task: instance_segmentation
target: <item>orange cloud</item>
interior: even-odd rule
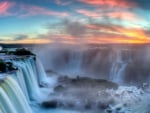
[[[149,33],[150,31],[145,30],[141,28],[142,29],[138,28],[126,28],[121,26],[115,25],[96,24],[87,24],[86,27],[90,30],[88,30],[90,33],[89,37],[87,37],[87,42],[90,43],[136,43],[140,44],[145,43],[150,43],[150,35]]]
[[[128,3],[128,0],[78,0],[81,2],[92,5],[105,5],[113,7],[115,6],[120,7],[126,8],[137,5],[132,2]]]
[[[5,1],[4,2],[0,2],[0,15],[9,15],[9,14],[8,10],[14,5],[12,3]]]
[[[125,20],[132,21],[137,21],[141,19],[140,17],[133,13],[125,11],[116,11],[118,12],[114,11],[105,13],[100,13],[96,11],[91,11],[83,9],[80,9],[76,11],[76,12],[85,16],[96,18],[97,17],[104,17],[113,18]]]
[[[107,24],[103,23],[91,23],[83,24],[79,22],[70,22],[71,26],[72,24],[74,28],[76,26],[74,25],[80,24],[76,27],[79,29],[84,28],[86,32],[74,32],[79,34],[77,35],[72,35],[72,31],[70,34],[70,32],[65,30],[65,27],[64,27],[61,29],[62,31],[64,30],[65,32],[53,35],[49,34],[45,37],[49,37],[53,42],[66,43],[102,43],[130,43],[139,44],[146,43],[150,43],[150,31],[144,30],[146,29],[138,28],[132,28],[124,27],[119,25],[115,25],[110,23]],[[67,25],[68,24],[64,24],[64,26]],[[74,30],[76,31],[76,29],[72,29]],[[82,26],[79,25],[81,24]]]
[[[122,19],[130,21],[135,21],[140,20],[140,16],[139,18],[136,14],[129,12],[121,11],[119,12],[111,12],[107,14],[107,16],[113,18]]]
[[[110,34],[110,32],[108,35],[108,32],[105,32],[105,35],[100,33],[101,34],[95,34],[87,35],[87,36],[83,38],[84,37],[79,37],[71,36],[67,34],[63,35],[61,38],[57,38],[57,40],[55,36],[53,38],[49,38],[53,40],[53,42],[63,43],[72,44],[77,44],[81,43],[90,44],[90,43],[97,44],[111,44],[116,43],[121,44],[119,43],[130,44],[141,44],[150,43],[150,38],[144,31],[140,30],[135,30],[123,29],[122,27],[122,32],[121,30],[119,35],[119,33],[117,34],[113,34],[115,33]]]
[[[53,42],[49,39],[44,39],[40,38],[42,39],[30,39],[16,40],[5,40],[7,41],[3,40],[5,41],[0,41],[0,43],[11,44],[44,44],[51,43]]]
[[[118,32],[122,33],[124,35],[133,39],[140,40],[144,40],[142,41],[146,40],[149,40],[150,38],[150,37],[146,32],[145,30],[141,29],[118,29]]]
[[[42,37],[32,39],[28,38],[30,39],[17,40],[13,41],[14,40],[7,41],[7,42],[7,43],[22,44],[39,44],[56,43],[73,44],[77,44],[81,43],[86,44],[118,44],[124,43],[122,44],[141,44],[150,43],[150,39],[149,36],[147,36],[145,32],[141,30],[134,30],[124,29],[120,28],[120,33],[122,33],[122,35],[112,34],[108,35],[106,31],[106,35],[96,34],[98,35],[90,35],[86,37],[82,38],[83,37],[78,37],[72,36],[68,34],[60,35],[62,34],[56,35],[50,35],[49,38],[42,39]],[[0,42],[5,43],[6,41],[1,41]]]
[[[144,39],[132,38],[130,39],[124,36],[117,36],[113,35],[108,37],[106,36],[107,37],[104,36],[90,37],[85,40],[85,43],[100,44],[145,44],[150,43],[150,39],[148,38]]]

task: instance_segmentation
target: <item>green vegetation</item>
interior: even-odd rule
[[[5,72],[6,72],[6,67],[7,67],[5,62],[2,60],[0,60],[0,73]]]
[[[5,73],[10,71],[17,70],[16,66],[15,68],[13,64],[14,63],[9,62],[5,62],[5,61],[0,59],[0,73]]]
[[[22,56],[23,55],[34,55],[32,52],[24,48],[20,48],[22,49],[16,49],[16,51],[14,51],[14,55]]]
[[[16,49],[14,52],[14,50],[10,51],[9,50],[4,52],[8,55],[14,55],[20,56],[24,56],[28,55],[26,56],[31,55],[35,56],[35,54],[34,54],[30,51],[24,48],[18,48],[20,49]]]
[[[0,50],[0,53],[7,53],[9,51],[5,48],[4,48]]]

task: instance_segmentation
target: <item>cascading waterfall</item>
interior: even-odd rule
[[[44,52],[44,50],[42,50],[42,55],[41,52],[38,56],[43,60],[44,65],[47,70],[51,70],[59,73],[65,75],[78,76],[76,75],[84,76],[88,76],[102,79],[104,78],[105,79],[112,80],[118,83],[124,81],[123,78],[124,71],[128,63],[122,59],[122,50],[116,50],[118,51],[112,50],[114,49],[100,47],[100,48],[78,49],[72,49],[61,48],[60,50],[57,48],[53,50],[51,50],[51,49]],[[49,58],[48,61],[44,60],[43,55],[43,54],[47,56]],[[115,54],[115,58],[112,58],[114,54]]]
[[[11,57],[6,60],[12,62],[18,69],[11,73],[5,75],[7,76],[0,75],[0,113],[32,113],[31,107],[33,107],[32,102],[35,102],[37,106],[46,98],[47,100],[53,96],[57,98],[57,91],[56,94],[48,97],[49,92],[46,89],[43,96],[42,90],[43,86],[45,88],[45,86],[49,88],[50,80],[47,76],[41,63],[39,59],[32,56],[26,56],[20,57],[16,56],[11,59]],[[99,106],[98,100],[101,100],[102,104],[107,101],[107,99],[113,100],[108,109],[102,113],[150,113],[149,106],[149,87],[146,93],[146,90],[131,86],[129,87],[123,87],[121,86],[117,89],[105,89],[101,91],[101,89],[97,89],[90,84],[85,85],[85,81],[81,84],[77,84],[77,81],[82,82],[81,78],[77,76],[77,79],[71,79],[74,84],[75,82],[75,87],[84,84],[87,88],[75,89],[76,90],[71,89],[67,89],[72,96],[67,95],[66,100],[64,103],[68,101],[69,97],[73,102],[76,102],[75,105],[78,106],[82,105],[85,101],[84,96],[80,90],[83,89],[83,94],[85,89],[89,90],[89,95],[85,97],[93,99],[91,102],[94,109],[97,109],[98,104]],[[102,69],[109,68],[105,71],[110,70],[110,77],[112,81],[119,83],[123,82],[125,72],[128,66],[135,62],[128,62],[129,57],[125,61],[123,57],[122,51],[117,51],[115,55],[115,59],[111,58],[112,52],[107,50],[98,49],[92,54],[90,58],[86,58],[90,56],[91,52],[89,50],[85,55],[82,51],[73,52],[64,55],[70,55],[66,57],[61,56],[63,61],[61,62],[67,63],[66,67],[72,71],[69,67],[75,66],[75,70],[72,73],[77,75],[78,71],[82,71],[83,67],[86,69],[86,65],[92,68],[91,70],[98,66],[97,71],[99,72],[103,71]],[[81,95],[83,98],[83,103],[78,103],[79,101],[73,98],[77,93],[77,97]],[[95,95],[99,95],[94,98],[90,94],[92,88]],[[109,63],[109,66],[103,68],[102,65]],[[41,113],[48,113],[45,109]],[[64,87],[57,86],[58,90]],[[60,96],[63,101],[63,92]],[[104,98],[98,98],[102,96],[107,96]],[[90,91],[88,85],[92,87]],[[136,103],[142,103],[137,105]],[[102,80],[104,84],[106,83]],[[117,110],[121,108],[118,112]],[[71,87],[74,88],[74,86]],[[41,107],[38,108],[41,109]]]
[[[23,93],[15,78],[15,76],[9,75],[8,75],[4,81],[0,83],[0,109],[2,113],[32,113],[32,111],[26,99],[26,98]]]
[[[31,67],[35,67],[37,71],[37,75],[38,79],[40,85],[45,85],[43,86],[47,85],[45,86],[49,85],[49,79],[46,74],[43,66],[41,62],[37,57],[36,59],[36,63],[32,65],[34,66]],[[34,62],[33,61],[33,63],[34,63]]]
[[[68,67],[66,70],[69,69],[69,70],[71,71],[68,73],[72,73],[74,75],[82,74],[80,73],[82,69],[82,66],[83,56],[82,52],[76,51],[72,52],[70,52],[68,60]],[[73,67],[75,68],[73,68],[70,67],[75,66]],[[71,68],[70,69],[69,68]]]
[[[40,93],[38,84],[38,80],[37,75],[35,71],[35,65],[33,63],[33,58],[28,58],[24,59],[21,59],[20,61],[20,59],[16,61],[16,60],[13,61],[16,66],[17,64],[18,69],[19,67],[19,72],[17,73],[19,77],[18,76],[18,80],[22,87],[24,89],[23,86],[25,85],[26,88],[28,93],[30,99],[32,100],[36,100],[40,98]],[[26,91],[26,90],[22,90],[25,91]],[[26,92],[25,94],[27,95]]]
[[[12,62],[18,69],[14,71],[9,74],[1,74],[0,77],[0,99],[1,97],[0,106],[0,112],[3,113],[32,113],[32,111],[29,105],[30,104],[33,102],[39,103],[44,100],[49,92],[46,92],[43,97],[41,90],[42,92],[42,88],[38,87],[42,84],[47,84],[49,79],[48,79],[43,67],[42,66],[41,62],[33,56],[14,57],[14,56],[12,57],[4,57],[5,60],[9,62]]]
[[[26,84],[26,80],[25,82],[24,76],[22,70],[18,70],[18,71],[14,73],[14,76],[16,76],[17,81],[25,96],[28,102],[30,102],[30,99],[28,90]]]
[[[110,80],[111,80],[118,83],[123,83],[124,77],[123,79],[124,75],[123,77],[124,73],[124,71],[126,67],[128,62],[124,62],[122,58],[122,51],[119,51],[119,50],[114,53],[116,53],[115,56],[116,57],[113,62],[111,71],[110,72]]]
[[[144,82],[148,82],[148,78],[150,71],[149,72],[150,69],[149,64],[150,66],[149,56],[148,52],[146,52],[144,47],[139,47],[139,50],[134,47],[90,47],[90,46],[86,48],[80,48],[76,47],[72,48],[60,47],[50,48],[52,47],[47,47],[47,49],[39,48],[34,50],[42,61],[46,70],[49,71],[56,72],[61,75],[69,75],[72,77],[79,75],[80,76],[87,76],[92,78],[92,77],[100,79],[112,80],[113,81],[120,84],[140,85]],[[48,59],[44,60],[46,55]],[[141,55],[144,54],[146,55]]]

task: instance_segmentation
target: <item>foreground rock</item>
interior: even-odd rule
[[[76,109],[105,109],[110,105],[108,104],[113,103],[113,99],[109,99],[109,94],[106,92],[104,92],[108,89],[117,89],[118,87],[118,85],[112,82],[106,80],[98,79],[94,79],[86,77],[81,77],[77,76],[76,78],[70,78],[66,76],[64,76],[58,78],[58,84],[54,89],[54,93],[49,95],[49,100],[42,103],[42,106],[46,108],[54,108],[58,107]]]
[[[1,48],[0,51],[0,82],[3,81],[6,77],[7,73],[11,73],[17,70],[18,70],[18,66],[15,65],[13,61],[17,61],[22,59],[26,59],[28,57],[33,57],[35,60],[35,55],[31,52],[28,50],[24,48],[20,48],[16,49],[15,48],[11,48],[5,49],[7,48]]]
[[[53,100],[49,101],[46,101],[41,104],[43,106],[41,107],[48,108],[56,108],[58,106],[57,101]]]
[[[109,88],[109,89],[113,88],[114,89],[118,88],[118,85],[117,84],[110,81],[105,80],[101,79],[94,79],[86,77],[81,77],[77,76],[76,78],[70,78],[66,76],[62,76],[64,77],[59,77],[58,81],[60,86],[61,84],[64,88],[65,86],[65,90],[69,88],[84,88],[82,89],[87,88],[98,88],[102,90],[103,89]],[[57,87],[55,89],[57,92]]]

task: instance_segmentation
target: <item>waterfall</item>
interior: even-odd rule
[[[51,91],[49,86],[51,85],[49,81],[51,79],[49,78],[48,78],[40,61],[37,57],[35,60],[35,56],[13,56],[15,55],[8,57],[10,56],[3,57],[3,60],[7,62],[12,62],[15,67],[18,69],[11,72],[8,71],[6,74],[0,74],[0,113],[32,113],[32,111],[29,105],[30,104],[38,104],[42,102],[48,95],[50,91]],[[40,85],[49,85],[46,87],[40,87]]]
[[[59,100],[59,92],[55,91],[51,94],[49,93],[51,87],[49,87],[54,81],[51,77],[47,76],[45,72],[41,62],[37,57],[29,56],[19,56],[21,57],[15,56],[8,56],[7,61],[13,62],[13,64],[19,69],[12,72],[7,73],[5,77],[3,74],[0,74],[0,113],[32,113],[31,106],[34,112],[34,107],[38,109],[44,109],[43,113],[49,112],[39,105],[42,105],[42,102],[48,101],[55,98]],[[129,52],[130,51],[126,51],[127,55],[123,51],[119,50],[115,51],[106,49],[95,49],[97,50],[68,51],[64,54],[58,55],[51,56],[51,60],[56,59],[53,61],[54,65],[54,71],[58,72],[62,67],[62,70],[68,71],[71,76],[79,73],[79,76],[83,73],[87,76],[86,73],[94,76],[94,72],[97,72],[97,76],[98,74],[100,79],[103,76],[109,76],[105,78],[118,83],[123,83],[126,75],[130,76],[133,71],[136,75],[139,69],[144,69],[139,71],[141,75],[147,77],[145,72],[149,72],[149,68],[145,67],[150,65],[146,64],[138,68],[134,65],[134,63],[141,64],[143,63],[141,59],[144,57],[135,57],[136,55],[131,58]],[[111,104],[110,108],[112,109],[112,113],[117,111],[116,106],[123,104],[121,107],[126,109],[122,112],[116,112],[118,113],[150,113],[146,111],[149,110],[149,92],[141,88],[142,89],[138,89],[135,85],[135,89],[133,86],[125,87],[121,87],[121,86],[117,89],[110,89],[102,90],[98,88],[91,85],[93,92],[86,84],[87,89],[94,94],[100,94],[100,96],[86,95],[88,97],[91,98],[92,105],[94,109],[98,106],[97,102],[103,103],[106,100],[110,98]],[[82,95],[82,88],[84,88],[83,93],[86,88],[79,86],[87,83],[83,82],[83,83],[74,85],[77,86],[77,90],[72,89],[75,86],[65,84],[72,88],[67,89],[71,95],[70,98],[67,93],[60,91],[60,96],[63,102],[66,98],[66,102],[70,99],[82,108],[82,100],[80,103],[80,98],[73,100],[74,95],[78,97],[78,94],[84,97],[85,95]],[[73,81],[79,80],[79,83],[82,82],[80,78],[81,77],[77,77],[77,79],[70,79],[68,76],[67,79],[75,83],[77,83]],[[66,88],[60,86],[63,85],[63,81],[57,88]],[[134,111],[128,112],[128,108],[132,109]],[[67,95],[64,100],[63,94]],[[142,103],[137,106],[136,107],[136,103]],[[51,63],[47,59],[47,63]],[[145,85],[145,89],[149,86]],[[51,86],[56,90],[56,87]],[[101,97],[104,95],[106,98]],[[133,60],[130,62],[127,60]],[[123,106],[128,104],[129,106]],[[134,105],[130,107],[130,104]],[[92,77],[88,79],[93,79]],[[55,77],[60,74],[57,74]],[[132,59],[135,58],[135,60]]]
[[[43,66],[42,65],[41,61],[37,58],[36,59],[36,67],[38,79],[40,85],[48,85],[49,81],[48,83],[48,78],[46,74]]]
[[[23,92],[28,102],[30,102],[30,99],[28,91],[26,84],[26,82],[24,78],[24,76],[22,70],[18,70],[18,71],[14,73],[15,76],[19,85]]]
[[[17,64],[18,69],[19,67],[19,72],[17,72],[17,76],[16,74],[18,80],[21,85],[20,85],[24,92],[27,98],[29,98],[29,99],[38,101],[40,97],[40,91],[39,87],[37,74],[35,68],[35,64],[33,64],[34,60],[33,62],[34,59],[31,57],[32,58],[21,59],[16,61],[16,60],[13,61],[16,66]]]
[[[46,91],[48,95],[50,92],[53,92],[53,88],[54,86],[57,82],[57,77],[53,76],[54,77],[50,76],[48,77],[40,60],[38,59],[40,58],[36,58],[36,60],[35,64],[34,64],[36,69],[38,80],[38,82],[42,89],[47,89],[48,87],[48,92]],[[46,93],[43,94],[46,95]]]
[[[41,59],[45,69],[52,72],[56,72],[61,75],[69,75],[72,77],[79,75],[80,76],[89,76],[87,77],[102,79],[111,80],[118,83],[132,85],[140,85],[143,83],[148,83],[148,79],[150,74],[150,63],[149,56],[150,58],[149,51],[143,46],[118,46],[120,45],[112,46],[106,46],[108,45],[94,47],[96,46],[89,46],[83,47],[85,46],[79,47],[75,46],[71,47],[57,46],[50,45],[45,47],[35,48],[34,52],[38,54],[36,55]]]
[[[123,79],[124,75],[123,77],[124,73],[124,71],[127,65],[127,62],[124,62],[122,58],[122,51],[119,51],[119,50],[115,52],[116,54],[115,55],[115,59],[112,60],[114,60],[112,66],[110,73],[110,80],[118,83],[123,83],[124,77]]]
[[[15,77],[11,75],[8,75],[4,81],[0,83],[0,107],[1,113],[32,113],[32,111],[26,99],[26,98],[23,93],[21,89],[20,88],[20,87],[15,79]]]

